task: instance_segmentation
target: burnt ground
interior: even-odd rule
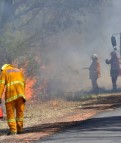
[[[26,143],[33,142],[39,140],[40,140],[58,132],[66,129],[76,125],[83,122],[88,119],[101,112],[103,112],[108,110],[112,110],[121,106],[121,94],[119,93],[112,93],[114,94],[106,95],[108,94],[99,95],[98,98],[91,99],[87,101],[82,103],[76,108],[71,112],[70,112],[63,116],[58,118],[56,118],[55,122],[52,123],[40,124],[31,127],[27,127],[24,129],[24,133],[20,135],[8,136],[4,135],[4,132],[6,132],[6,130],[3,130],[0,137],[0,142],[4,143],[5,141],[6,143],[9,142],[9,143],[20,142]]]

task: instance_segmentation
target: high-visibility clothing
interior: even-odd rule
[[[11,132],[18,132],[23,130],[23,122],[24,114],[23,116],[24,111],[23,113],[25,107],[25,103],[22,97],[19,98],[11,102],[6,103],[6,107],[7,121]],[[16,118],[14,114],[14,113],[14,109],[16,109]]]
[[[16,68],[9,64],[4,64],[1,69],[2,71],[0,77],[0,98],[1,98],[5,88],[5,101],[6,107],[7,121],[11,132],[15,132],[22,131],[23,127],[23,115],[25,103],[26,98],[25,97],[25,84],[24,77],[22,71],[17,68]],[[16,116],[14,116],[14,111],[16,108]]]
[[[15,68],[11,65],[9,64],[5,64],[5,67],[1,73],[0,78],[0,99],[1,97],[3,92],[5,87],[6,87],[5,96],[5,103],[7,103],[17,99],[20,97],[23,97],[25,100],[25,82],[23,76],[22,71],[17,68]]]
[[[100,64],[98,60],[98,58],[94,58],[91,60],[93,60],[89,68],[89,76],[91,80],[92,84],[92,89],[94,93],[98,93],[99,92],[99,88],[98,85],[97,80],[100,76]]]
[[[89,68],[89,75],[90,79],[96,79],[100,77],[100,65],[98,61],[98,59],[94,60],[93,60]]]

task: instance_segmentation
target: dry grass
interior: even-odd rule
[[[28,127],[40,124],[50,123],[54,123],[57,119],[57,118],[61,117],[65,115],[69,112],[70,112],[78,106],[79,106],[80,103],[78,102],[69,102],[61,100],[51,100],[53,101],[48,101],[43,103],[39,101],[35,103],[30,102],[30,104],[28,103],[27,107],[26,105],[25,116],[25,125],[23,126]]]
[[[37,126],[41,133],[41,135],[39,132],[39,136],[43,136],[42,137],[47,135],[52,134],[58,130],[60,129],[58,128],[53,128],[53,127],[49,129],[45,127],[52,124],[50,123],[56,123],[60,120],[62,119],[64,122],[66,121],[64,117],[65,117],[71,113],[80,106],[81,103],[83,103],[83,102],[79,102],[67,101],[56,99],[58,100],[53,100],[44,102],[38,101],[28,101],[26,104],[24,123],[24,130],[27,131],[26,134],[22,134],[24,135],[19,137],[21,138],[20,140],[18,136],[16,136],[13,138],[10,136],[6,136],[6,132],[8,128],[7,121],[5,120],[0,120],[0,128],[1,126],[0,135],[0,141],[5,142],[9,142],[13,143],[13,139],[17,141],[14,142],[21,140],[25,140],[27,138],[29,141],[29,137],[33,131],[33,130],[36,132],[37,132]],[[43,133],[43,130],[39,129],[39,127],[45,128]],[[70,118],[66,120],[68,120],[71,122]],[[35,135],[36,139],[38,137]],[[43,126],[41,125],[46,124]],[[34,134],[37,134],[36,133],[32,133]],[[3,108],[5,108],[4,105]],[[5,111],[5,109],[3,110]],[[5,112],[4,113],[5,116]],[[36,131],[35,130],[36,127]]]
[[[85,100],[81,101],[81,98],[80,101],[67,101],[58,99],[54,100],[46,101],[43,102],[39,100],[37,101],[30,101],[32,100],[27,101],[24,116],[24,128],[35,126],[39,124],[39,125],[48,123],[52,123],[57,122],[57,120],[60,116],[60,118],[68,114],[69,113],[74,111],[77,107],[82,107],[80,106],[86,103],[91,102],[91,100],[96,100],[100,97],[99,95],[97,99],[97,96],[91,96],[90,95],[91,99],[88,97],[86,98],[85,96]],[[1,130],[6,129],[8,129],[7,121],[5,120],[0,120],[0,126]],[[4,104],[4,100],[3,103],[3,107],[4,115],[6,116],[5,108]],[[105,98],[105,96],[109,96],[108,95],[104,95]],[[101,96],[102,98],[103,96],[102,94]]]
[[[63,127],[68,123],[72,123],[74,121],[81,121],[89,118],[97,113],[108,109],[112,109],[118,106],[113,106],[111,105],[116,105],[120,106],[119,104],[121,101],[121,94],[101,94],[103,95],[94,96],[88,99],[84,100],[80,99],[82,101],[67,101],[56,99],[58,100],[53,100],[44,102],[37,100],[39,101],[28,101],[26,104],[25,114],[24,123],[24,127],[27,132],[18,138],[18,136],[14,137],[15,142],[16,141],[20,140],[24,140],[28,139],[28,141],[31,135],[31,140],[38,139],[38,138],[46,136],[52,134],[61,128],[60,121],[63,123],[65,123]],[[4,133],[8,127],[6,120],[2,121],[1,119],[0,121],[0,125],[1,129],[0,132],[1,136],[0,137],[0,141],[13,142],[13,138],[8,136],[5,136]],[[50,123],[55,123],[53,124],[48,124]],[[50,127],[51,128],[46,128],[46,127]],[[55,125],[55,129],[54,127],[53,125]],[[57,130],[57,126],[58,124],[58,128]],[[38,133],[36,132],[39,131]],[[38,127],[38,131],[37,129]],[[44,131],[43,129],[44,127]]]
[[[52,123],[56,122],[57,118],[61,117],[67,114],[68,113],[73,111],[76,107],[80,105],[80,102],[76,102],[60,100],[52,100],[50,101],[43,102],[39,101],[29,101],[26,103],[26,107],[24,115],[25,119],[24,117],[24,128],[29,127],[35,126],[39,124]],[[0,120],[0,126],[1,130],[4,129],[8,129],[8,126],[6,120]],[[4,110],[4,116],[5,114],[5,108]]]

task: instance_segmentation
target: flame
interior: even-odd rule
[[[33,85],[34,86],[36,82],[36,80],[37,79],[33,78],[26,77],[25,82],[25,95],[27,99],[31,99],[33,97],[34,93]],[[23,68],[20,69],[24,75],[25,77],[25,69]]]
[[[27,62],[26,65],[21,68],[21,70],[25,77],[25,95],[27,99],[30,99],[34,97],[35,96],[40,95],[40,93],[41,93],[43,97],[47,96],[47,86],[48,88],[47,76],[45,79],[45,76],[42,80],[41,78],[41,83],[37,88],[37,86],[34,88],[33,88],[37,82],[37,80],[39,77],[38,78],[36,77],[30,78],[26,76],[26,68]],[[44,66],[43,64],[40,68],[40,70],[44,72],[45,74],[46,68],[45,64]]]
[[[33,92],[34,94],[33,87],[35,85],[36,81],[36,79],[31,79],[27,78],[26,81],[26,82],[25,86],[26,84],[25,89],[25,94],[27,99],[29,99],[33,97]]]

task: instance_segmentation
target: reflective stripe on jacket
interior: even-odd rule
[[[15,68],[11,65],[9,65],[1,72],[0,79],[0,99],[2,95],[5,87],[6,87],[5,94],[5,103],[10,102],[17,99],[17,98],[22,97],[25,99],[25,82],[23,76],[22,71],[17,68]]]

